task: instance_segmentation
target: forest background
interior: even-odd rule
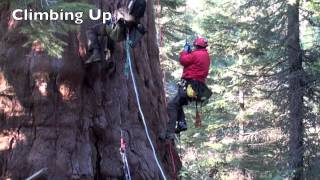
[[[179,146],[183,162],[183,168],[181,175],[186,179],[280,179],[288,178],[299,179],[320,179],[318,168],[320,164],[319,153],[319,92],[320,69],[319,52],[319,14],[320,2],[314,1],[245,0],[201,0],[197,1],[171,0],[162,0],[157,4],[158,20],[158,36],[160,47],[162,66],[165,72],[166,90],[168,97],[172,97],[176,90],[176,84],[181,74],[181,67],[178,61],[178,55],[187,39],[190,43],[198,35],[208,38],[209,42],[209,50],[212,60],[211,70],[207,83],[213,91],[214,95],[208,104],[202,108],[203,127],[199,129],[194,128],[195,114],[195,104],[189,106],[187,116],[189,130],[182,133]]]

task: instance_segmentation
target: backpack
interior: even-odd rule
[[[143,17],[146,9],[146,0],[130,0],[128,7],[129,13],[131,15],[138,19]]]

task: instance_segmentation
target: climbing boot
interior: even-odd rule
[[[177,127],[175,131],[176,134],[178,134],[183,131],[186,131],[187,129],[187,125],[186,121],[178,121],[178,123]]]
[[[94,49],[92,54],[85,62],[85,64],[88,64],[101,61],[101,57],[99,51],[100,50]]]

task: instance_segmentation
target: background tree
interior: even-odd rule
[[[289,139],[290,159],[290,166],[293,170],[293,179],[297,180],[303,178],[303,156],[304,152],[303,143],[303,134],[304,104],[303,98],[304,94],[304,71],[302,65],[302,53],[300,44],[299,8],[300,4],[299,1],[295,1],[288,4],[288,22],[287,47],[289,63],[289,95],[288,99],[289,107],[289,124],[290,129],[289,131],[290,135]]]

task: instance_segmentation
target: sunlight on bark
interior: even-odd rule
[[[47,90],[48,86],[49,76],[47,73],[38,72],[33,75],[33,77],[35,81],[35,85],[36,87],[39,91],[42,97],[43,96],[47,96],[48,94]]]
[[[0,113],[2,113],[7,117],[18,117],[23,115],[24,113],[24,109],[22,105],[19,100],[15,98],[10,98],[16,94],[14,92],[10,92],[12,91],[12,87],[9,84],[3,73],[1,71],[0,76],[0,93],[4,93],[5,92],[9,94],[10,95],[6,95],[0,96]]]
[[[0,151],[3,151],[12,149],[16,147],[17,145],[17,143],[26,141],[26,136],[15,131],[4,131],[4,132],[0,134]]]
[[[63,100],[67,101],[71,100],[74,96],[74,92],[69,84],[65,83],[60,85],[59,86],[59,92],[62,97]]]

